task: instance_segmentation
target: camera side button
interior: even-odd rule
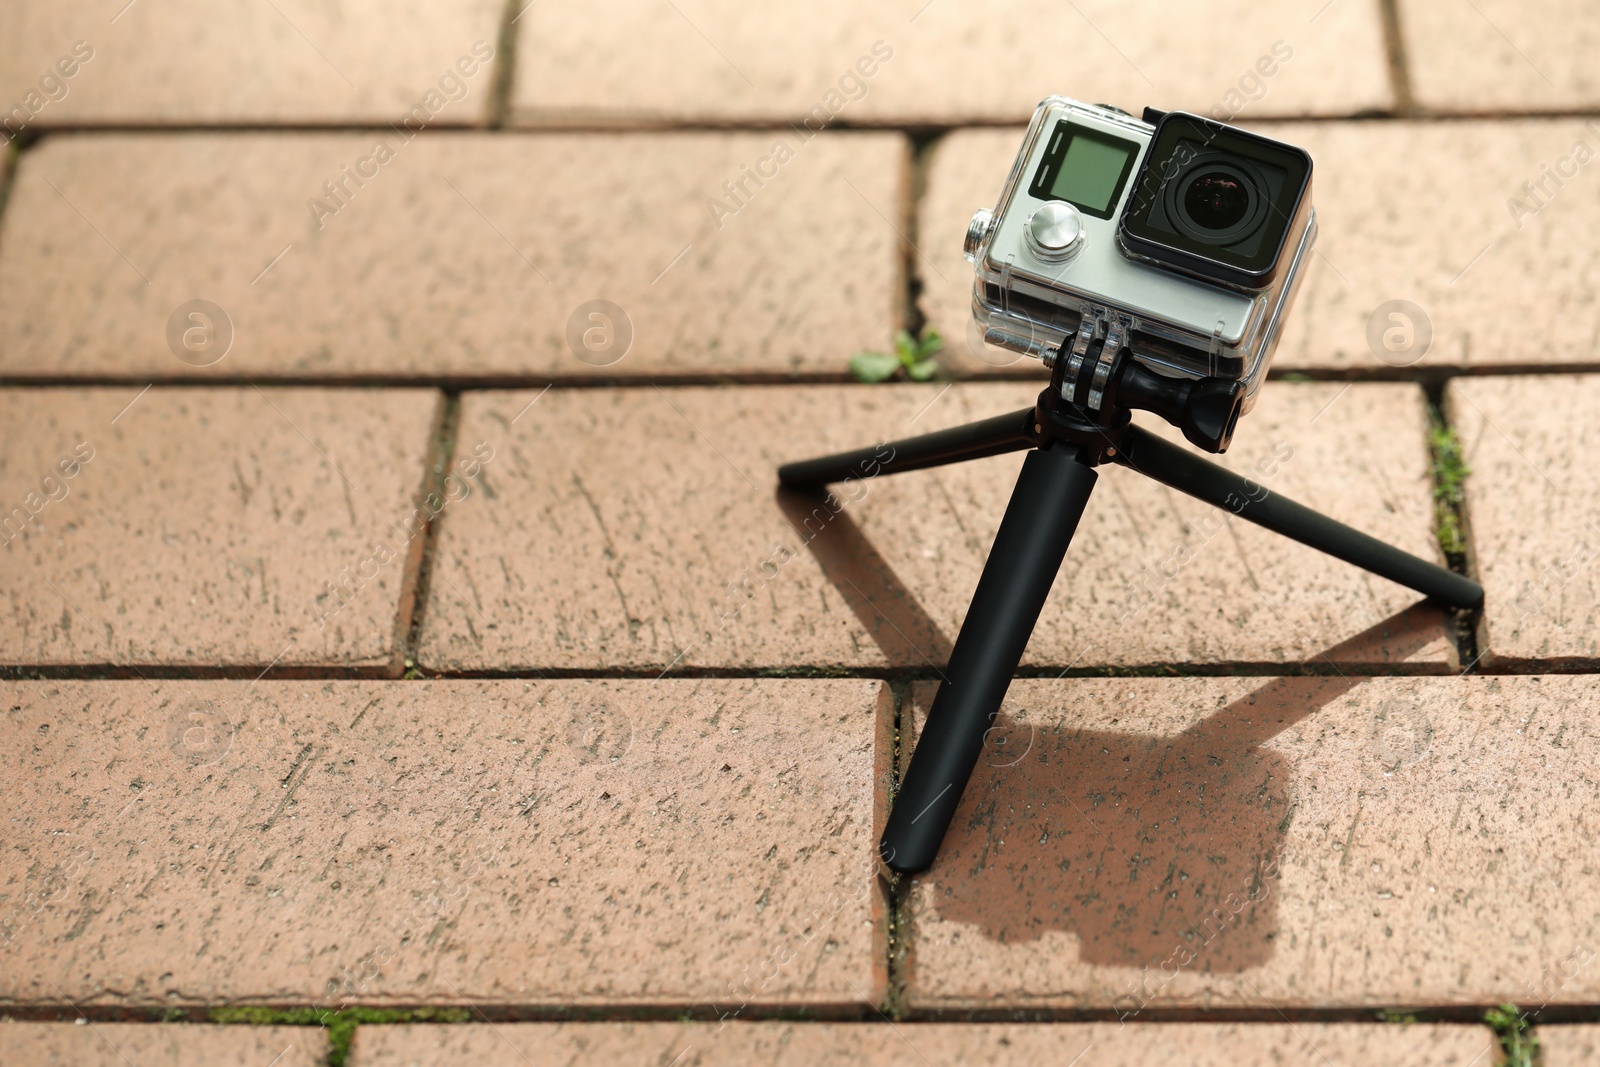
[[[987,238],[993,227],[993,213],[987,209],[980,209],[972,216],[963,244],[964,257],[975,263],[982,244]]]
[[[1031,252],[1038,258],[1046,262],[1060,262],[1072,256],[1082,247],[1084,236],[1083,218],[1074,206],[1064,201],[1055,200],[1044,203],[1031,214],[1025,226],[1026,241]]]

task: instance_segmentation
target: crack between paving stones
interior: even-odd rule
[[[594,133],[623,135],[641,133],[781,134],[793,130],[789,123],[801,119],[689,119],[619,116],[547,116],[506,114],[504,126],[485,125],[482,120],[438,120],[419,134],[428,137],[432,131],[509,134]],[[362,116],[352,121],[251,122],[227,121],[200,125],[158,121],[144,124],[121,122],[66,122],[35,131],[25,131],[14,139],[26,152],[49,137],[66,135],[312,133],[342,132],[357,134],[393,133],[387,122]],[[1417,104],[1409,114],[1367,108],[1338,114],[1267,114],[1249,120],[1259,126],[1381,124],[1420,119],[1432,124],[1464,122],[1513,123],[1541,119],[1593,119],[1593,109],[1581,106],[1465,108],[1437,112]],[[914,140],[926,140],[965,130],[996,129],[1021,133],[1027,122],[1011,118],[977,118],[949,123],[850,120],[840,117],[829,123],[828,130],[879,133],[897,133]]]
[[[667,372],[659,375],[617,376],[539,372],[521,373],[491,372],[452,374],[337,372],[326,375],[206,375],[174,373],[153,381],[148,374],[87,373],[71,374],[0,373],[0,388],[21,390],[69,387],[133,386],[157,389],[213,389],[310,387],[329,391],[431,388],[455,395],[476,392],[543,389],[592,390],[686,389],[713,386],[749,388],[784,388],[846,385],[865,389],[846,370],[797,372],[729,369],[725,371]],[[1430,390],[1456,378],[1515,375],[1522,377],[1559,376],[1600,373],[1600,360],[1532,364],[1484,363],[1470,366],[1387,368],[1377,370],[1349,367],[1280,368],[1269,371],[1267,381],[1288,383],[1335,382],[1414,383]],[[988,368],[955,375],[956,384],[1027,382],[1042,387],[1046,383],[1037,365],[1014,368]]]
[[[81,1016],[95,1022],[205,1022],[233,1025],[323,1025],[304,1013],[470,1013],[483,1022],[719,1022],[715,1010],[697,1004],[671,1003],[554,1004],[549,1002],[493,1003],[462,1000],[447,1004],[397,1000],[382,1004],[349,1004],[339,1010],[309,998],[248,1005],[222,1005],[195,1000],[182,1005],[0,1003],[0,1014],[17,1021],[72,1021]],[[956,1004],[926,1007],[897,1018],[852,1000],[831,1004],[809,1005],[751,1005],[740,1017],[749,1021],[836,1022],[913,1027],[923,1023],[958,1022],[1061,1023],[1074,1022],[1118,1022],[1120,1017],[1116,1008],[1050,1008],[1030,1007],[978,1008]],[[1280,1011],[1268,1006],[1147,1008],[1139,1014],[1146,1023],[1216,1022],[1221,1023],[1363,1023],[1383,1025],[1402,1015],[1421,1023],[1466,1023],[1483,1025],[1483,1014],[1497,1003],[1417,1005],[1386,1008],[1352,1005],[1333,1008],[1285,1007]],[[1600,1004],[1548,1006],[1541,1013],[1541,1025],[1600,1022]],[[299,1023],[286,1017],[301,1015]]]
[[[886,903],[885,919],[886,925],[885,998],[880,1010],[887,1019],[899,1022],[905,1019],[905,938],[909,916],[909,878],[886,870],[880,866],[878,877],[883,886]],[[910,722],[912,682],[902,679],[890,683],[893,712],[890,728],[890,780],[884,813],[886,817],[896,797],[909,756],[903,735]]]
[[[1388,76],[1394,98],[1395,117],[1407,118],[1419,114],[1411,78],[1408,52],[1406,47],[1398,0],[1379,0],[1380,17]]]
[[[516,48],[518,31],[515,22],[535,0],[507,0],[497,32],[495,64],[487,120],[488,128],[492,130],[504,129],[510,119],[516,69]]]
[[[421,536],[416,568],[409,591],[402,589],[403,600],[398,623],[401,677],[410,679],[423,676],[417,668],[417,659],[431,588],[432,572],[438,549],[438,538],[446,508],[442,503],[439,512],[428,518]],[[459,394],[446,392],[442,394],[439,414],[431,440],[423,482],[415,506],[424,515],[430,510],[426,502],[430,497],[449,503],[445,483],[453,462],[461,414],[461,398]]]
[[[1279,678],[1283,677],[1452,678],[1458,673],[1441,662],[1357,663],[1281,662],[1275,661],[1085,667],[1063,667],[1044,664],[1019,667],[1015,679],[1148,678]],[[255,680],[261,666],[188,667],[99,664],[94,665],[12,665],[0,667],[0,681],[107,680],[196,680]],[[758,667],[674,667],[673,678],[742,680],[761,679],[807,680],[858,679],[903,682],[940,680],[935,668],[889,668],[810,666]],[[527,667],[472,670],[412,670],[411,680],[658,680],[664,665],[606,669]],[[295,681],[398,681],[387,668],[309,667],[275,668],[271,678],[260,680],[260,687]],[[1495,675],[1585,675],[1600,672],[1600,662],[1579,658],[1495,661]]]
[[[1433,428],[1442,430],[1459,445],[1457,429],[1450,419],[1444,396],[1449,381],[1441,380],[1424,386],[1430,437],[1425,443],[1429,460],[1430,524],[1437,526],[1436,509],[1446,509],[1460,532],[1462,551],[1448,552],[1441,542],[1439,546],[1453,572],[1478,580],[1466,497],[1463,490],[1460,501],[1439,502],[1447,487],[1442,483],[1441,471],[1443,466],[1431,436]],[[1461,674],[1481,671],[1480,661],[1487,649],[1480,647],[1483,633],[1484,612],[1482,606],[1474,609],[1449,609],[1448,614],[1452,624],[1450,637],[1455,647]],[[1541,665],[1548,671],[1551,665]]]

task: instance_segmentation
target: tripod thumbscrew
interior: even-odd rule
[[[1156,374],[1131,359],[1123,361],[1116,401],[1126,407],[1151,411],[1181,429],[1191,443],[1209,452],[1220,453],[1227,449],[1243,406],[1245,384],[1236,380],[1218,377],[1207,377],[1196,380],[1172,378]]]

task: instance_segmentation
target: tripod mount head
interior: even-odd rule
[[[1124,351],[1115,353],[1104,376],[1097,409],[1086,403],[1092,381],[1069,382],[1060,360],[1047,361],[1053,370],[1051,384],[1040,395],[1035,419],[1039,434],[1071,441],[1084,449],[1086,458],[1096,465],[1116,456],[1116,449],[1135,409],[1152,412],[1182,430],[1187,441],[1210,453],[1226,451],[1245,403],[1246,383],[1226,377],[1175,378],[1153,372]],[[1099,366],[1101,352],[1090,350]]]

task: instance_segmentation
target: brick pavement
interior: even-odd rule
[[[407,5],[77,0],[0,9],[0,428],[1,599],[0,1059],[7,1063],[900,1062],[1486,1063],[1499,1056],[1484,1010],[1515,1001],[1556,1064],[1592,1062],[1600,1009],[1593,869],[1596,490],[1585,449],[1600,411],[1596,353],[1595,18],[1575,3],[1041,4],[736,5],[723,0]],[[972,209],[991,205],[1034,101],[1048,93],[1224,113],[1311,149],[1322,240],[1273,374],[1223,462],[1268,486],[1484,581],[1485,610],[1461,617],[1112,468],[1096,493],[940,862],[917,879],[888,878],[871,847],[1010,491],[1016,456],[868,483],[844,506],[775,489],[778,462],[1024,407],[1039,387],[1038,367],[972,341],[960,238]],[[847,357],[926,323],[946,333],[948,382],[863,386],[848,381]],[[1446,556],[1435,531],[1452,489],[1466,541]],[[1421,309],[1398,346],[1377,308],[1394,299]],[[1456,434],[1468,474],[1438,462],[1441,427]]]
[[[1541,1030],[1541,1042],[1544,1050],[1545,1064],[1549,1067],[1579,1067],[1584,1064],[1594,1063],[1600,1056],[1600,1031],[1593,1025],[1552,1027]]]
[[[895,134],[822,133],[805,143],[789,135],[796,157],[738,211],[714,215],[705,205],[722,187],[771,155],[774,138],[760,134],[650,134],[627,139],[588,135],[399,134],[385,127],[370,134],[140,134],[48,137],[21,159],[4,228],[9,254],[0,265],[0,373],[16,378],[247,378],[348,379],[614,378],[619,375],[838,372],[837,349],[875,345],[897,325],[904,289],[894,221],[906,214],[906,141]],[[225,310],[233,326],[233,348],[216,363],[174,359],[164,334],[171,308],[201,292]],[[602,298],[627,309],[632,329],[575,357],[567,339],[580,305]],[[47,301],[63,310],[59,318],[28,314]]]
[[[9,1022],[0,1026],[0,1055],[10,1064],[75,1064],[87,1067],[122,1067],[130,1063],[159,1063],[182,1067],[200,1067],[220,1063],[270,1063],[277,1067],[313,1067],[326,1061],[328,1053],[326,1037],[312,1028],[280,1026],[243,1027],[235,1026],[90,1022],[85,1019],[74,1023],[37,1023]]]
[[[1485,1028],[1457,1025],[1365,1026],[1349,1024],[1173,1024],[1169,1025],[1063,1024],[1056,1025],[912,1024],[897,1026],[775,1023],[733,1024],[629,1024],[515,1024],[492,1027],[387,1026],[362,1028],[356,1037],[352,1064],[510,1064],[532,1062],[672,1062],[701,1065],[764,1063],[840,1067],[914,1062],[940,1066],[982,1062],[1003,1065],[1079,1062],[1128,1067],[1173,1059],[1200,1067],[1266,1067],[1305,1062],[1352,1065],[1374,1062],[1402,1062],[1420,1067],[1462,1067],[1487,1061],[1493,1039]]]

